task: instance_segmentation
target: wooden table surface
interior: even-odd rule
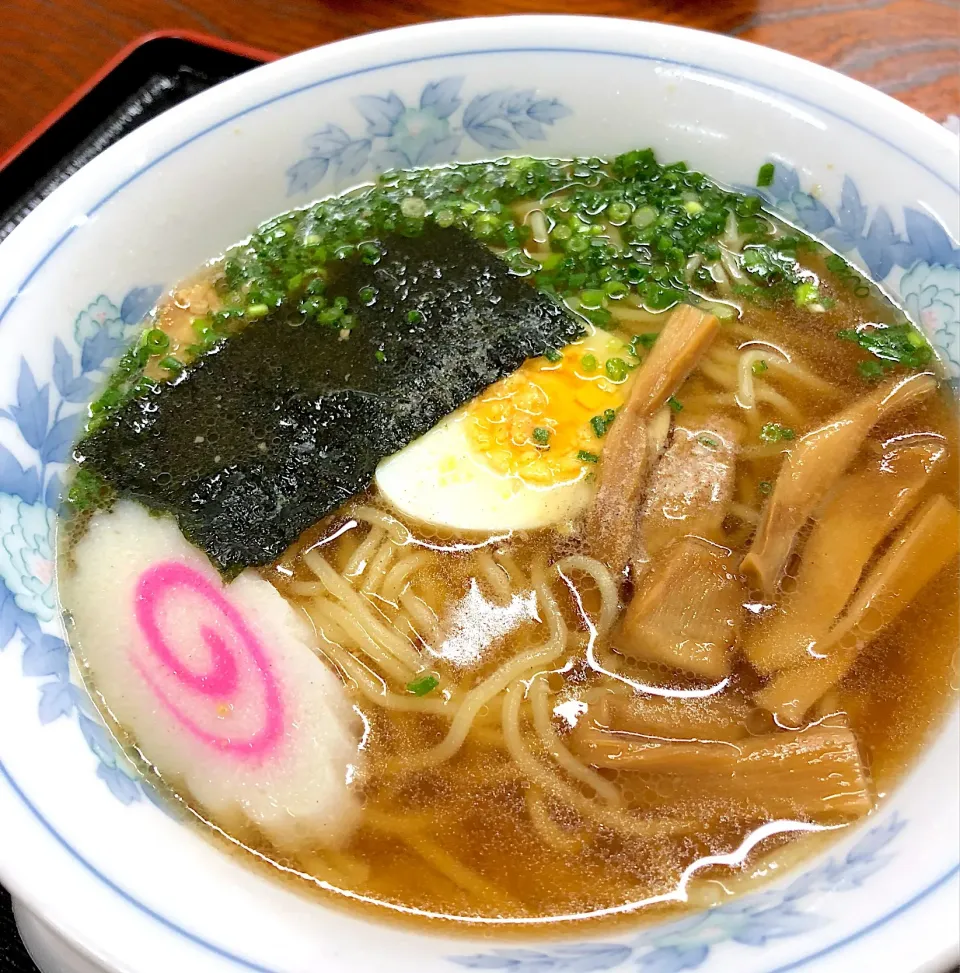
[[[867,82],[940,121],[960,113],[960,0],[632,0],[392,0],[63,0],[0,0],[0,155],[124,45],[144,33],[171,28],[201,31],[284,54],[370,30],[471,14],[572,13],[619,16],[681,24],[734,35],[816,61]],[[0,973],[17,973],[34,969],[12,937],[7,905],[0,891]]]

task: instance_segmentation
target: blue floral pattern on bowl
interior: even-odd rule
[[[448,957],[451,963],[467,969],[508,971],[512,973],[594,973],[619,968],[628,963],[639,973],[676,973],[700,968],[719,946],[762,947],[772,940],[801,935],[829,922],[831,917],[803,906],[814,895],[855,889],[892,859],[886,850],[907,823],[895,815],[865,833],[844,856],[830,858],[783,886],[752,894],[645,932],[626,942],[591,941],[546,949],[497,949],[484,953]]]
[[[71,677],[69,648],[59,634],[44,633],[42,626],[53,622],[58,611],[54,578],[54,545],[56,518],[62,487],[62,476],[88,402],[161,293],[160,285],[132,289],[118,306],[101,294],[75,317],[72,349],[58,338],[54,343],[51,375],[38,380],[26,359],[21,359],[15,402],[0,411],[0,419],[14,424],[23,448],[21,455],[31,457],[24,466],[11,449],[0,443],[0,650],[20,631],[25,645],[22,664],[24,674],[41,680],[38,716],[43,725],[75,714],[85,741],[98,759],[97,774],[120,800],[128,804],[144,794],[153,798],[153,789],[141,781],[107,731],[83,689]]]
[[[8,592],[19,611],[35,616],[38,621],[49,622],[55,617],[56,601],[53,583],[54,557],[51,541],[55,528],[54,511],[46,505],[26,502],[18,496],[0,493],[0,547],[8,567],[5,573]]]
[[[899,287],[904,305],[911,318],[923,327],[938,349],[943,352],[953,369],[953,378],[960,372],[960,271],[958,267],[933,264],[921,260],[914,264],[901,278]]]
[[[930,215],[912,207],[905,207],[903,213],[904,234],[898,233],[886,208],[880,205],[871,213],[853,180],[847,175],[842,186],[839,209],[834,213],[812,193],[801,189],[799,176],[794,168],[775,162],[775,174],[771,185],[764,189],[739,185],[740,190],[760,195],[768,205],[808,232],[820,238],[838,252],[859,260],[874,280],[883,282],[899,296],[911,318],[923,328],[943,357],[953,380],[960,378],[960,250],[941,225]],[[893,275],[899,267],[903,272],[898,282]]]
[[[871,214],[854,181],[848,176],[844,178],[838,211],[834,214],[813,194],[802,189],[797,171],[781,163],[775,163],[775,174],[771,185],[764,189],[749,189],[764,199],[769,205],[812,234],[819,237],[840,253],[857,252],[873,279],[882,282],[895,267],[909,268],[921,262],[960,269],[960,250],[941,225],[930,215],[908,206],[903,209],[904,235],[898,233],[886,208],[880,205]]]
[[[464,76],[451,76],[424,85],[416,105],[408,105],[393,90],[385,95],[360,95],[352,102],[366,123],[365,133],[356,139],[339,125],[328,124],[304,140],[309,154],[287,169],[288,195],[312,190],[332,168],[339,177],[355,176],[370,162],[375,171],[441,164],[453,159],[465,137],[489,151],[501,152],[519,149],[522,140],[544,141],[546,127],[573,113],[557,99],[538,97],[535,89],[502,89],[474,96],[465,106],[461,92]]]

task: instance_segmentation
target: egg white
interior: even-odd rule
[[[591,488],[582,478],[553,486],[535,486],[516,476],[501,475],[485,463],[468,436],[464,423],[472,420],[464,410],[459,410],[444,419],[423,436],[379,464],[375,479],[382,496],[401,513],[427,523],[461,530],[498,531],[539,528],[575,517],[589,502]]]

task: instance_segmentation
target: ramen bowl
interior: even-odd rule
[[[450,971],[472,969],[559,973],[618,970],[762,973],[875,969],[900,973],[944,968],[957,954],[960,790],[957,711],[952,711],[907,777],[867,820],[798,868],[753,893],[677,920],[523,938],[521,929],[505,940],[491,929],[428,932],[322,904],[250,869],[169,813],[117,750],[76,676],[60,621],[53,568],[55,517],[63,475],[84,408],[117,352],[162,291],[272,215],[370,179],[379,169],[479,160],[506,154],[602,157],[649,144],[663,160],[680,159],[732,186],[754,185],[759,166],[772,161],[776,178],[762,190],[766,203],[861,267],[901,303],[932,340],[955,387],[960,373],[960,237],[957,138],[910,109],[856,82],[789,56],[723,37],[662,25],[592,18],[522,17],[434,24],[365,36],[296,55],[223,84],[154,120],[94,160],[49,198],[0,247],[0,877],[14,897],[21,930],[44,971],[252,971],[294,973],[322,970]]]

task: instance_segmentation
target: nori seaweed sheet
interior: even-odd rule
[[[178,377],[131,401],[76,446],[77,464],[98,472],[120,495],[135,498],[152,509],[174,513],[185,535],[223,571],[274,561],[306,528],[371,484],[377,463],[429,430],[437,421],[533,356],[567,343],[579,333],[579,324],[559,304],[510,272],[506,263],[462,230],[428,225],[420,236],[385,236],[380,242],[383,255],[375,266],[354,258],[328,266],[327,297],[346,296],[356,320],[348,339],[342,339],[336,326],[304,323],[281,312],[251,324],[185,369]],[[375,303],[365,307],[357,298],[364,286],[376,289]]]

